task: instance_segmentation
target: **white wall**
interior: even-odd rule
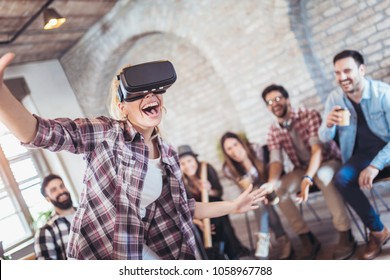
[[[24,77],[32,94],[23,101],[24,105],[32,112],[42,117],[46,118],[67,117],[72,118],[83,117],[84,115],[65,74],[58,60],[50,60],[48,61],[33,63],[10,67],[6,70],[5,79],[20,77]],[[78,194],[81,190],[83,186],[83,177],[85,165],[81,155],[76,155],[66,152],[54,153],[45,151],[44,155],[50,165],[51,172],[58,174],[62,177],[69,188],[73,187],[76,195],[76,200],[78,200]]]

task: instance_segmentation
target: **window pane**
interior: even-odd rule
[[[36,177],[38,174],[34,164],[31,158],[29,158],[10,164],[10,167],[14,175],[16,182],[19,183],[28,179],[32,177]]]
[[[26,238],[33,233],[25,226],[23,224],[17,215],[13,215],[13,216],[7,218],[3,220],[0,220],[0,228],[3,230],[0,230],[0,238],[3,242],[4,249],[7,249],[9,247]]]
[[[7,195],[6,197],[0,198],[0,220],[15,213],[16,211],[16,210],[11,200]],[[3,227],[2,230],[4,229]]]
[[[21,192],[26,203],[28,207],[33,206],[36,204],[40,203],[44,198],[40,192],[39,185],[36,185],[34,186],[24,190]]]
[[[26,182],[19,184],[19,189],[23,190],[33,186],[35,185],[39,185],[39,189],[40,188],[41,182],[42,181],[41,178],[37,177],[38,178],[34,178],[30,180],[29,180]],[[40,194],[40,189],[39,192]]]
[[[27,152],[27,150],[25,147],[21,146],[20,142],[16,137],[11,134],[8,134],[1,137],[0,138],[0,144],[2,147],[5,155],[8,159],[13,157]]]

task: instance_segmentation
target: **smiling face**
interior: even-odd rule
[[[155,127],[159,125],[162,118],[163,98],[162,94],[157,94],[149,93],[143,98],[135,101],[129,102],[123,101],[125,102],[118,103],[119,108],[135,128],[135,129],[141,133],[152,133]]]
[[[289,109],[289,99],[285,98],[279,91],[275,90],[268,92],[265,97],[265,101],[267,105],[268,110],[269,110],[278,118],[282,119],[287,117]]]
[[[365,67],[362,63],[359,67],[356,61],[351,57],[347,57],[342,59],[337,60],[334,64],[334,71],[336,80],[339,85],[344,92],[345,93],[352,96],[356,94],[361,92],[363,85],[363,81],[365,73]]]
[[[181,156],[179,160],[181,170],[186,176],[190,177],[195,176],[198,168],[198,163],[194,156],[190,155],[183,155],[185,156]]]
[[[49,181],[45,188],[46,199],[50,202],[56,207],[63,210],[68,209],[72,207],[72,202],[70,194],[66,187],[61,179],[56,178],[50,181]]]
[[[226,138],[223,144],[223,148],[226,154],[227,155],[233,160],[237,162],[242,163],[248,156],[242,144],[235,138]]]

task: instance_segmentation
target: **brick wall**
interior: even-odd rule
[[[167,137],[173,145],[190,144],[202,159],[209,161],[218,169],[222,166],[217,147],[220,136],[227,130],[245,131],[251,141],[264,143],[268,125],[273,119],[260,98],[261,89],[273,82],[284,85],[289,92],[293,106],[304,105],[322,110],[322,104],[328,93],[335,88],[332,70],[332,56],[344,48],[359,49],[366,57],[369,76],[390,82],[390,0],[315,0],[309,1],[287,0],[264,1],[248,0],[197,0],[153,0],[133,1],[121,0],[102,21],[98,24],[70,51],[62,57],[61,63],[84,111],[89,116],[107,114],[105,107],[110,80],[120,66],[160,59],[172,60],[178,74],[178,80],[164,97],[167,110],[163,126]],[[227,186],[226,197],[237,194],[237,190],[225,182]]]

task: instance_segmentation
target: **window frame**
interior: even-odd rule
[[[7,158],[3,150],[3,147],[0,143],[0,175],[3,182],[6,195],[10,198],[14,205],[16,212],[7,217],[14,215],[21,219],[21,223],[26,231],[26,237],[4,248],[4,252],[10,251],[19,246],[33,239],[36,231],[35,222],[26,201],[23,196],[22,191],[20,188],[20,184],[18,184],[10,166],[13,163],[27,159],[31,159],[37,171],[37,175],[24,180],[22,183],[39,178],[42,183],[44,170],[48,170],[48,165],[44,156],[40,150],[29,150],[19,155]],[[46,200],[45,199],[42,195],[42,200]],[[0,136],[6,135],[4,134]]]

